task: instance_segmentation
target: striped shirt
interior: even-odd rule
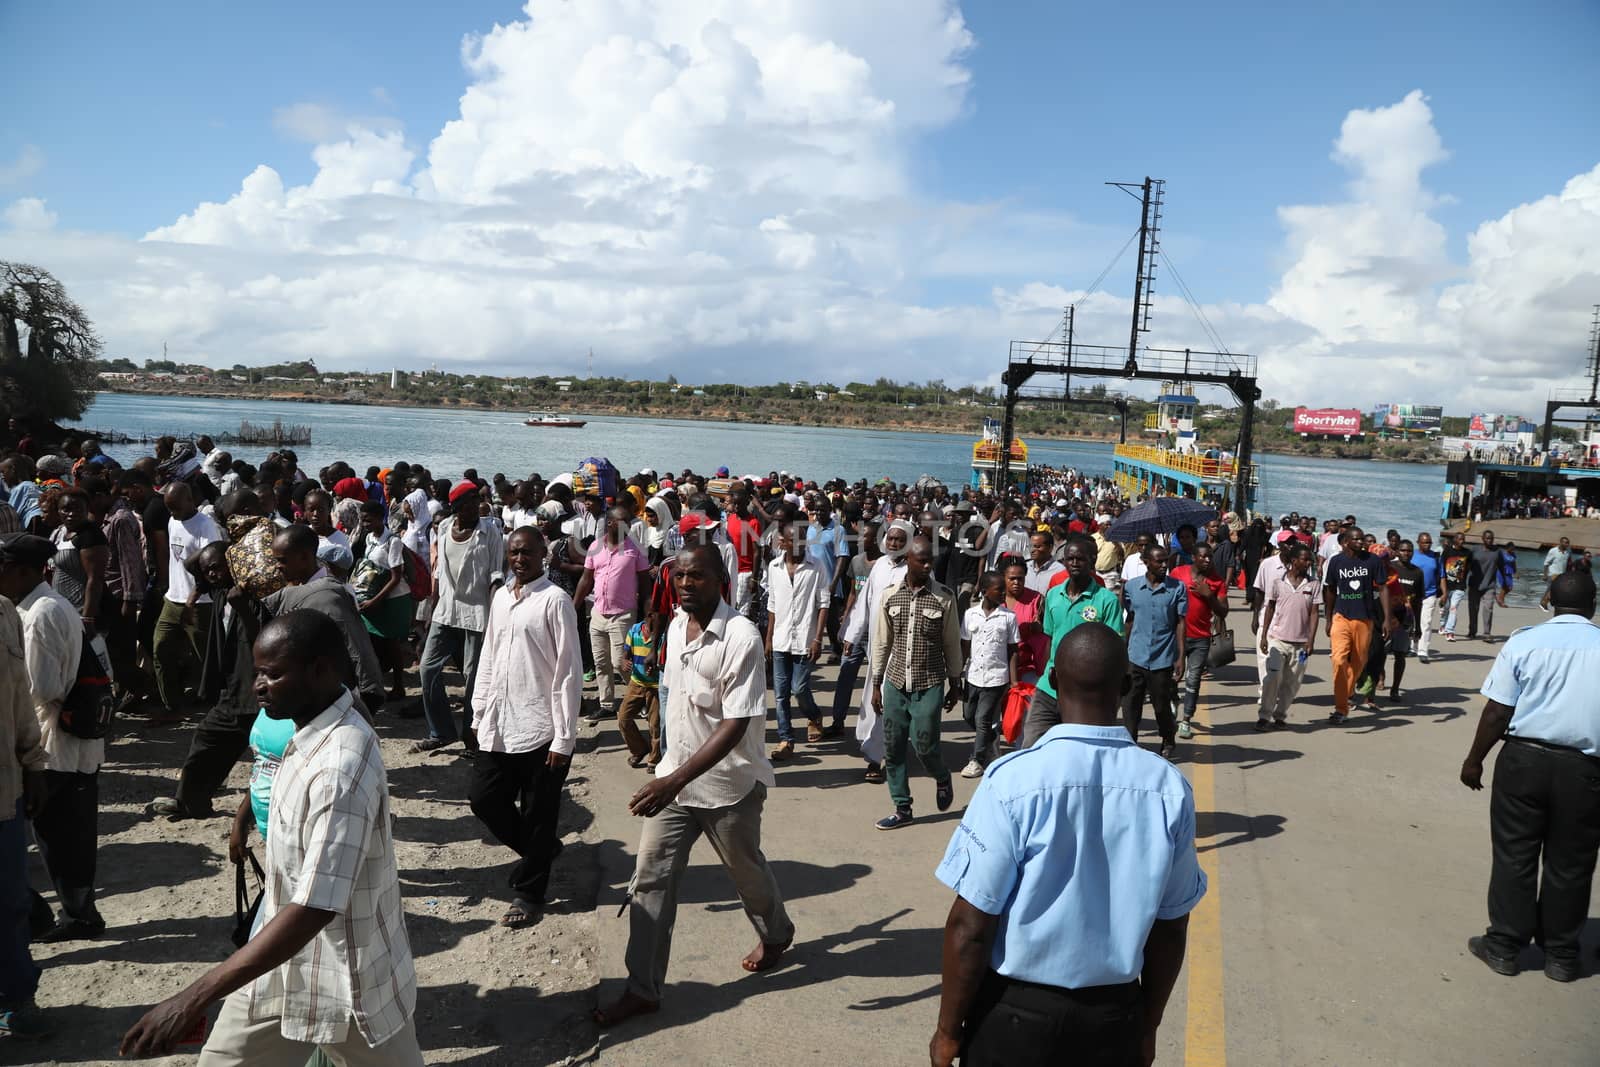
[[[287,961],[256,979],[249,992],[249,1018],[254,1022],[277,1018],[284,1039],[325,1044],[346,1041],[351,1025],[372,1048],[404,1029],[416,1006],[416,975],[403,919],[390,818],[387,781],[376,735],[354,707],[347,690],[327,710],[296,731],[286,750],[273,787],[266,851],[267,879],[260,920],[263,929],[289,903],[335,913],[335,918]]]

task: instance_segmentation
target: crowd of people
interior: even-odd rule
[[[1515,550],[1494,540],[1365,534],[1354,518],[1218,516],[1163,532],[1112,536],[1132,505],[1109,480],[1072,470],[1031,470],[1029,491],[991,494],[924,481],[914,484],[644,469],[626,479],[603,463],[549,477],[441,477],[415,461],[359,469],[341,460],[308,474],[288,449],[251,464],[200,440],[167,439],[124,467],[83,441],[74,454],[10,452],[0,463],[0,638],[16,655],[5,676],[9,764],[0,776],[0,862],[6,870],[0,973],[7,1032],[23,1032],[38,973],[27,944],[99,936],[106,926],[94,903],[98,776],[114,721],[127,715],[190,730],[189,751],[151,817],[206,819],[236,760],[253,755],[250,789],[234,810],[230,854],[241,863],[253,829],[264,840],[267,889],[250,938],[237,954],[141,1019],[122,1046],[132,1056],[171,1050],[215,1002],[226,1001],[201,1062],[241,1062],[317,1045],[343,1063],[421,1063],[412,1019],[417,987],[402,915],[375,716],[422,719],[427,732],[413,750],[472,759],[470,810],[516,858],[507,874],[506,928],[538,922],[561,845],[557,825],[581,719],[614,722],[641,781],[629,809],[645,819],[631,886],[626,990],[594,1013],[600,1027],[658,1010],[664,991],[680,877],[696,839],[710,837],[759,938],[742,965],[753,974],[779,966],[796,933],[760,839],[766,792],[800,747],[842,740],[852,707],[863,781],[885,786],[884,832],[915,821],[910,752],[931,778],[938,812],[955,802],[940,724],[957,705],[974,738],[960,775],[984,779],[938,873],[960,895],[947,928],[945,991],[933,1062],[1016,1063],[1041,1034],[1017,1020],[1085,1011],[1083,999],[1056,994],[1092,987],[1099,1010],[1142,1004],[1125,1035],[1132,1055],[1149,1046],[1183,957],[1182,919],[1206,891],[1194,854],[1194,801],[1173,763],[1190,737],[1207,677],[1234,657],[1232,620],[1247,614],[1258,667],[1257,730],[1284,729],[1321,631],[1331,653],[1335,726],[1382,695],[1401,702],[1408,659],[1429,663],[1433,638],[1492,640],[1493,616],[1515,576]],[[1025,896],[1053,893],[1047,877],[1004,847],[1013,796],[1083,781],[1136,784],[1118,817],[1133,831],[1111,859],[1127,910],[1083,890],[1084,922],[1109,924],[1110,957],[1090,963],[1041,944],[1055,936],[1046,920],[999,922]],[[49,870],[56,906],[25,887],[26,822]],[[1545,560],[1547,581],[1588,579],[1590,559],[1565,543]],[[1030,816],[1084,834],[1075,800]],[[832,658],[839,672],[826,708],[813,691],[814,670]],[[775,709],[777,744],[765,745],[769,688]],[[1149,704],[1158,744],[1138,747]],[[446,688],[452,669],[463,681],[458,714]],[[1017,966],[1001,975],[988,966],[997,949]]]

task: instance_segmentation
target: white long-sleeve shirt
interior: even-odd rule
[[[772,651],[804,655],[818,635],[818,614],[830,605],[831,575],[824,575],[819,567],[808,558],[801,561],[791,576],[784,558],[772,560],[768,568],[768,608],[772,630]]]
[[[41,583],[17,606],[21,619],[27,672],[44,748],[51,771],[93,773],[104,762],[105,743],[103,739],[82,739],[68,734],[60,725],[61,704],[76,680],[84,635],[82,619],[70,602],[47,583]]]
[[[570,755],[574,748],[582,685],[582,669],[576,613],[571,597],[543,576],[515,590],[508,586],[500,587],[491,599],[474,688],[474,729],[481,749],[510,753],[531,752],[548,744],[553,752]]]
[[[904,562],[884,556],[875,561],[854,603],[843,640],[853,645],[860,643],[863,638],[870,638],[870,630],[876,615],[876,607],[884,592],[891,586],[903,580],[906,570]]]

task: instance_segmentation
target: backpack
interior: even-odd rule
[[[104,738],[108,734],[115,706],[110,672],[95,647],[97,643],[103,645],[103,641],[97,637],[83,640],[74,682],[63,700],[59,718],[62,729],[72,737],[88,740]]]
[[[419,601],[427,599],[433,592],[431,573],[425,560],[409,547],[404,547],[405,577],[412,597]]]

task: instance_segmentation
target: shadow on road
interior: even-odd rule
[[[1196,815],[1196,837],[1198,842],[1196,851],[1201,853],[1273,836],[1283,832],[1287,820],[1284,816],[1275,814],[1248,815],[1239,813],[1199,811]]]

